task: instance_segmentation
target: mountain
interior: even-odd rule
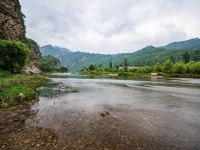
[[[56,56],[60,60],[63,65],[67,65],[70,70],[73,71],[78,71],[82,68],[89,65],[90,64],[102,65],[106,67],[108,67],[111,60],[114,66],[122,66],[123,64],[125,59],[128,59],[128,64],[131,66],[135,66],[154,65],[159,62],[162,62],[173,57],[176,61],[181,59],[182,55],[185,51],[189,52],[191,56],[191,60],[198,61],[200,61],[200,44],[198,44],[200,40],[196,38],[197,39],[193,39],[185,41],[171,43],[165,46],[160,47],[148,46],[142,49],[132,53],[124,53],[111,55],[109,54],[97,54],[82,52],[76,51],[78,52],[74,52],[64,48],[48,45],[40,48],[42,55],[51,55]]]
[[[200,46],[200,39],[199,38],[195,38],[193,39],[192,39],[184,41],[174,42],[162,47],[162,48],[169,49],[177,49],[190,48],[196,46]]]
[[[63,54],[61,53],[69,53],[73,52],[68,49],[57,46],[47,45],[42,47],[41,46],[40,50],[43,56],[47,55],[58,56]]]

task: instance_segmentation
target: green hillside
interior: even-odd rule
[[[41,51],[42,55],[51,55],[55,56],[60,59],[60,60],[63,65],[67,65],[70,70],[73,71],[78,71],[82,68],[89,65],[90,64],[102,65],[106,67],[108,67],[111,60],[114,66],[122,66],[124,59],[128,58],[128,65],[131,66],[144,66],[146,65],[151,66],[156,64],[159,62],[163,62],[168,59],[172,59],[173,61],[177,61],[181,59],[182,58],[182,54],[186,51],[188,51],[191,56],[191,60],[196,61],[200,61],[200,40],[198,39],[192,39],[190,40],[172,43],[162,47],[158,47],[150,46],[144,48],[138,51],[131,53],[125,53],[112,55],[96,54],[81,52],[73,52],[67,49],[62,48],[49,45],[44,47],[41,47]]]

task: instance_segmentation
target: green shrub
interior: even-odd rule
[[[164,73],[171,73],[173,65],[172,61],[168,60],[166,61],[165,61],[163,65],[162,70]]]
[[[186,68],[185,64],[181,61],[179,62],[178,62],[173,65],[172,72],[175,73],[181,74],[186,73]]]
[[[0,69],[7,71],[10,71],[12,73],[19,73],[24,66],[28,57],[29,53],[30,55],[30,51],[29,49],[26,45],[21,42],[12,41],[4,40],[0,40]]]
[[[156,66],[155,65],[153,70],[157,72],[162,72],[162,65],[158,63]]]
[[[137,72],[140,73],[151,73],[152,72],[152,68],[148,66],[143,66],[145,67],[139,67]]]

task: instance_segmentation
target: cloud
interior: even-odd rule
[[[200,15],[199,10],[200,4],[200,0],[139,0],[68,0],[33,0],[29,1],[25,0],[20,0],[23,13],[26,14],[26,18],[27,36],[34,39],[41,45],[51,44],[65,47],[74,50],[98,53],[108,53],[131,52],[149,45],[159,46],[174,41],[184,40],[196,37],[200,37]]]

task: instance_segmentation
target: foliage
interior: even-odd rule
[[[186,73],[186,69],[185,64],[181,61],[179,62],[178,62],[173,65],[172,72],[175,73],[181,74]]]
[[[125,72],[128,71],[128,60],[129,59],[125,58],[124,63],[124,70]]]
[[[97,68],[96,67],[94,64],[90,64],[88,67],[88,70],[93,71]]]
[[[187,51],[185,52],[184,52],[182,56],[185,63],[188,63],[190,59],[190,55]]]
[[[21,103],[20,104],[29,100],[31,100],[32,96],[34,98],[36,95],[35,90],[36,92],[36,88],[42,85],[45,81],[45,80],[44,76],[38,75],[27,75],[21,74],[13,75],[8,73],[6,76],[2,76],[1,75],[0,82],[0,106],[4,105],[8,106],[17,104]],[[5,75],[7,73],[5,72],[0,72],[0,75],[4,74]]]
[[[154,71],[157,72],[162,72],[162,65],[159,63],[158,62],[156,66],[154,66]]]
[[[42,62],[39,67],[43,72],[68,72],[68,68],[64,66],[61,66],[60,63],[59,59],[53,56],[47,55],[49,56],[46,56],[42,57]]]
[[[173,62],[169,60],[168,60],[166,61],[165,61],[162,68],[162,72],[167,73],[171,73],[173,65]]]
[[[111,70],[113,68],[112,61],[110,61],[109,66]]]
[[[121,76],[141,76],[149,74],[150,76],[150,73],[156,72],[164,76],[179,77],[200,77],[200,62],[194,62],[192,61],[188,63],[183,63],[185,62],[181,61],[174,63],[170,60],[166,60],[163,64],[159,63],[157,65],[153,66],[134,67],[127,66],[127,70],[125,72],[124,67],[117,68],[113,68],[97,67],[92,69],[92,70],[88,68],[90,67],[85,67],[81,70],[81,74],[92,75],[106,75],[113,74]],[[96,65],[91,65],[94,66]]]
[[[3,99],[2,103],[6,103],[5,102],[9,105],[12,105],[22,103],[26,100],[30,99],[31,97],[35,97],[36,93],[33,89],[23,86],[19,85],[20,86],[14,86],[4,89],[2,93],[1,94],[3,98]]]
[[[4,40],[0,40],[0,69],[7,71],[10,71],[12,73],[19,73],[24,66],[28,57],[29,53],[30,55],[30,51],[29,49],[26,45],[21,42],[13,41]]]
[[[60,72],[65,73],[63,72],[68,72],[68,68],[64,66],[61,66],[60,68]]]

